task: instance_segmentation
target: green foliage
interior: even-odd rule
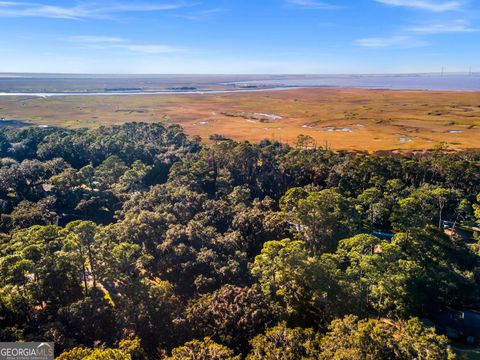
[[[264,294],[274,307],[280,307],[281,311],[285,311],[294,319],[306,321],[316,320],[324,323],[352,308],[351,303],[352,298],[347,296],[349,292],[349,285],[341,282],[330,270],[329,264],[309,255],[303,242],[284,239],[285,240],[267,242],[262,250],[261,254],[256,257],[251,269],[252,275],[256,277]]]
[[[52,225],[56,223],[58,216],[52,209],[54,201],[53,197],[47,197],[35,203],[27,200],[21,201],[9,215],[2,216],[2,222],[4,227],[15,229],[22,229],[37,225]]]
[[[352,315],[333,321],[327,334],[322,340],[322,352],[321,359],[383,360],[401,360],[418,359],[429,360],[440,359],[449,360],[455,358],[453,353],[449,350],[447,338],[436,334],[433,328],[425,328],[418,319],[411,319],[407,322],[403,321],[396,322],[387,319],[371,320],[360,320]]]
[[[231,348],[240,347],[245,347],[253,336],[263,331],[267,326],[275,323],[281,317],[273,314],[264,298],[263,294],[256,288],[243,288],[227,285],[210,294],[203,295],[199,298],[191,302],[186,309],[186,318],[187,322],[186,326],[191,330],[195,338],[201,338],[208,336],[225,344],[229,344]]]
[[[167,360],[240,360],[240,356],[235,356],[232,350],[211,340],[210,338],[206,337],[202,341],[196,340],[191,341],[180,347],[175,348],[172,352],[172,356],[165,359]]]
[[[62,353],[61,355],[56,358],[59,360],[82,360],[89,356],[93,353],[93,349],[81,348],[73,348],[73,349],[67,352]]]
[[[391,220],[394,228],[401,231],[408,231],[409,229],[416,228],[420,229],[428,225],[433,224],[437,225],[438,229],[442,230],[442,222],[445,208],[452,206],[457,209],[459,203],[457,191],[447,189],[437,186],[424,185],[420,188],[412,190],[408,197],[400,200],[397,207],[393,210]]]
[[[0,336],[0,341],[54,341],[62,359],[157,359],[171,354],[171,359],[329,359],[448,359],[447,342],[411,316],[434,319],[437,310],[469,308],[480,303],[480,246],[470,232],[480,214],[480,152],[426,152],[419,154],[374,154],[334,152],[317,148],[308,137],[301,137],[297,148],[267,140],[255,144],[220,140],[213,144],[203,144],[196,138],[189,139],[179,126],[135,123],[89,130],[73,130],[56,128],[0,129]],[[444,232],[443,220],[457,231]]]
[[[298,359],[311,360],[319,359],[321,352],[321,336],[312,329],[297,328],[293,329],[287,328],[285,324],[281,324],[273,328],[268,329],[265,333],[257,336],[251,341],[252,350],[247,357],[247,360],[262,360],[271,359],[294,360]]]
[[[120,341],[119,348],[94,349],[77,347],[67,352],[62,353],[61,355],[56,358],[59,360],[85,360],[83,359],[92,360],[131,360],[136,358],[143,353],[142,352],[139,340],[135,339],[136,340],[124,340]]]
[[[480,222],[480,198],[480,194],[478,195],[477,196],[477,201],[479,204],[475,204],[474,206],[475,212],[475,216]]]
[[[377,313],[390,316],[407,316],[415,310],[415,304],[410,303],[418,298],[412,293],[416,279],[421,273],[421,268],[413,261],[407,258],[399,246],[379,239],[371,235],[362,234],[349,239],[342,240],[334,257],[337,259],[337,266],[345,271],[347,278],[356,285],[355,293],[364,304],[366,313],[372,309]]]
[[[356,200],[357,206],[357,210],[360,214],[363,221],[363,227],[369,230],[378,229],[382,229],[387,226],[390,213],[390,209],[392,206],[393,199],[387,194],[386,194],[376,187],[368,188],[359,195]]]
[[[290,223],[295,227],[297,232],[311,250],[318,254],[324,251],[330,251],[335,249],[337,241],[349,235],[356,228],[356,215],[354,210],[349,201],[334,189],[328,189],[317,192],[312,192],[306,193],[299,190],[291,189],[281,201],[282,209]]]
[[[423,230],[415,230],[408,234],[398,234],[394,239],[394,243],[401,247],[408,258],[420,267],[421,271],[417,277],[417,288],[410,298],[416,298],[418,310],[425,312],[427,308],[433,304],[440,304],[450,306],[469,306],[478,296],[478,287],[475,277],[477,262],[476,256],[471,252],[465,244],[437,231],[434,227],[428,227]]]

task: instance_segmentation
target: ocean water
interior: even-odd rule
[[[221,75],[197,75],[193,76],[179,75],[152,75],[149,79],[145,74],[141,77],[133,76],[111,75],[107,78],[93,75],[82,75],[72,76],[39,74],[35,76],[16,76],[0,74],[0,96],[37,96],[41,97],[60,96],[136,95],[197,94],[264,91],[303,88],[355,88],[405,90],[480,91],[480,72],[471,74],[420,74],[382,75]]]
[[[480,91],[480,74],[476,73],[474,74],[420,74],[398,75],[336,75],[291,77],[286,79],[271,79],[237,82],[233,83],[238,86],[268,86],[275,87],[279,86],[312,87],[360,88],[375,89],[410,90],[438,90],[461,91]]]

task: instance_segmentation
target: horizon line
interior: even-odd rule
[[[3,72],[0,71],[0,76],[9,75],[51,75],[90,76],[353,76],[382,76],[401,75],[405,76],[412,75],[460,75],[464,74],[469,75],[476,74],[480,74],[480,71],[460,71],[444,72],[440,71],[432,72],[395,72],[373,73],[351,72],[353,73],[88,73],[66,72],[13,72],[9,71]]]

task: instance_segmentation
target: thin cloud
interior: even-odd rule
[[[383,4],[392,6],[413,8],[435,12],[443,12],[456,10],[460,10],[462,5],[461,1],[447,1],[425,0],[374,0]]]
[[[428,35],[440,34],[453,33],[470,33],[477,32],[480,30],[473,27],[467,22],[463,20],[458,20],[452,23],[438,23],[419,25],[406,28],[405,30],[411,32]]]
[[[155,4],[146,3],[130,4],[120,4],[114,5],[110,7],[106,7],[102,10],[107,12],[109,11],[114,13],[117,12],[143,12],[158,11],[173,10],[189,6],[188,4],[182,1],[182,2],[173,3]]]
[[[83,6],[67,7],[63,7],[48,5],[28,3],[0,2],[0,16],[5,17],[41,17],[50,18],[73,19],[78,19],[87,17],[92,14]]]
[[[343,8],[340,6],[334,5],[326,2],[314,0],[286,0],[286,3],[293,6],[306,9],[325,10],[333,10]]]
[[[118,49],[136,53],[153,54],[161,54],[182,53],[187,51],[184,49],[163,44],[138,44],[132,43],[128,40],[123,38],[98,35],[76,35],[78,36],[73,36],[63,39],[69,42],[81,44],[90,49],[103,50],[108,49]]]
[[[132,4],[115,2],[102,5],[98,3],[82,3],[78,5],[69,7],[52,5],[40,3],[20,2],[0,1],[0,17],[34,17],[64,19],[77,20],[93,18],[102,19],[109,18],[113,14],[127,12],[143,12],[162,11],[178,9],[187,6],[185,2],[167,3],[158,4],[152,3],[142,3]]]
[[[212,8],[214,9],[209,9],[181,15],[175,15],[176,17],[185,19],[193,21],[198,21],[210,18],[211,17],[216,14],[220,13],[224,11],[224,9],[220,8]]]
[[[148,54],[167,54],[185,52],[185,50],[183,49],[178,48],[166,45],[122,45],[120,46],[116,46],[133,52]]]
[[[68,41],[80,43],[122,43],[128,41],[124,39],[117,37],[101,36],[82,35],[78,36],[74,36],[67,38]]]
[[[0,6],[14,6],[22,4],[26,4],[24,3],[13,2],[5,1],[0,1]]]
[[[417,39],[411,36],[397,35],[396,36],[386,37],[376,37],[364,38],[356,40],[355,43],[360,46],[368,48],[374,48],[378,49],[385,48],[401,48],[403,49],[419,47],[428,45],[428,43],[422,40]]]

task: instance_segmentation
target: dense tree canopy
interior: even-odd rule
[[[308,137],[300,138],[295,148],[268,140],[257,144],[235,142],[219,137],[211,145],[202,144],[198,138],[188,138],[178,126],[134,123],[91,130],[72,130],[52,128],[2,129],[0,135],[0,341],[54,341],[60,359],[367,359],[452,359],[447,339],[417,319],[433,319],[440,309],[476,308],[480,302],[480,248],[477,223],[480,219],[480,151],[449,153],[440,151],[405,154],[387,153],[371,154],[336,152],[310,147]]]

